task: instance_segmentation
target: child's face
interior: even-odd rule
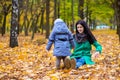
[[[84,27],[80,24],[78,24],[77,27],[77,29],[79,33],[83,33],[84,31]]]

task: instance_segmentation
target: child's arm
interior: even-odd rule
[[[47,42],[46,50],[48,50],[49,51],[54,41],[54,38],[55,36],[53,32],[52,31],[49,37],[48,44]]]

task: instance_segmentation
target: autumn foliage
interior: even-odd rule
[[[93,60],[97,63],[96,64],[91,66],[89,65],[85,65],[76,70],[68,69],[70,70],[65,69],[57,70],[55,68],[55,58],[52,54],[52,48],[48,54],[45,50],[47,40],[44,37],[44,36],[37,34],[35,35],[35,39],[32,41],[31,42],[30,36],[26,37],[22,35],[19,35],[18,39],[19,45],[18,47],[12,48],[9,47],[9,37],[8,35],[4,36],[5,37],[0,36],[0,80],[120,80],[120,45],[118,41],[118,36],[117,36],[115,31],[111,30],[97,30],[93,31],[93,32],[99,43],[103,46],[103,50],[101,55],[96,60],[93,56]],[[94,52],[95,48],[93,46],[93,51],[91,52]]]

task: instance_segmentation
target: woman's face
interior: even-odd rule
[[[84,31],[84,27],[80,24],[78,24],[77,27],[77,29],[79,33],[83,33]]]

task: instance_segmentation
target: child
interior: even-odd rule
[[[63,20],[61,19],[56,19],[54,22],[54,26],[52,31],[49,37],[49,39],[48,43],[46,47],[46,50],[49,51],[53,43],[54,43],[54,46],[53,55],[56,56],[56,68],[59,69],[60,69],[60,63],[62,59],[64,63],[64,68],[65,66],[65,62],[64,61],[66,57],[66,56],[70,56],[71,54],[70,49],[70,45],[71,45],[73,49],[74,47],[74,45],[72,33],[70,32],[67,26]]]
[[[71,58],[66,58],[65,61],[67,64],[66,66],[69,68],[71,68],[76,69],[85,64],[87,64],[91,65],[95,64],[91,59],[91,54],[90,52],[92,48],[91,49],[91,45],[94,45],[96,49],[95,57],[96,57],[100,54],[102,50],[102,46],[99,44],[90,30],[85,21],[81,20],[79,20],[76,24],[76,34],[72,37],[74,38],[75,46],[74,50],[71,56],[69,57]]]

